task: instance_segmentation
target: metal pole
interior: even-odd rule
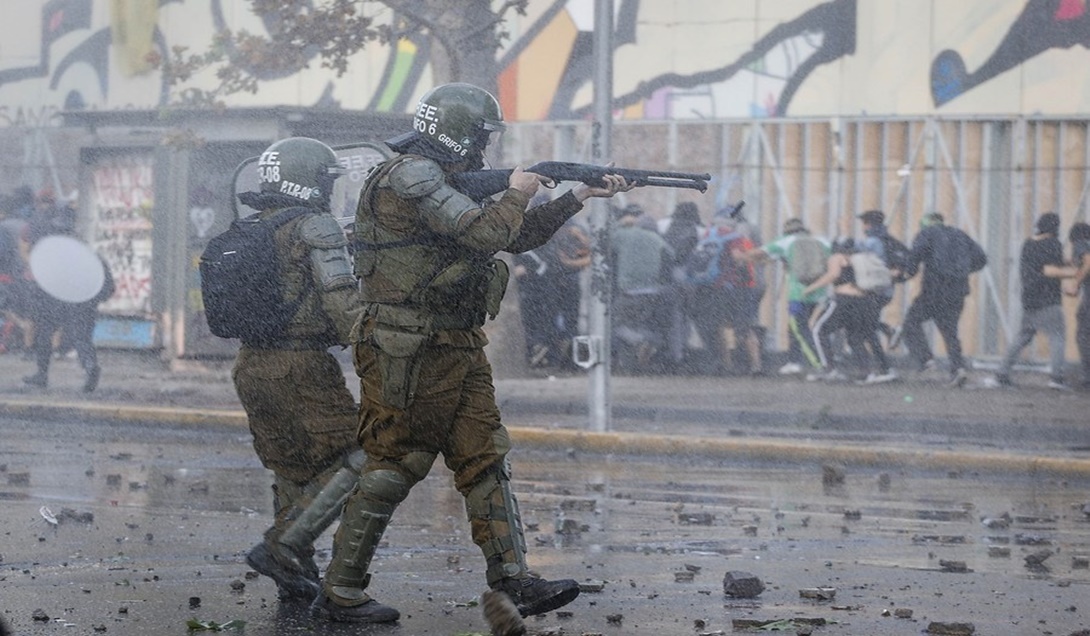
[[[591,430],[601,432],[611,430],[611,395],[610,384],[611,362],[611,275],[608,264],[610,224],[609,204],[607,199],[597,198],[592,201],[591,218],[592,253],[591,296],[589,311],[590,342],[593,364],[589,367],[590,377],[588,403]],[[600,164],[608,162],[611,156],[612,90],[612,56],[613,0],[596,0],[594,11],[594,122],[592,148],[593,163]]]

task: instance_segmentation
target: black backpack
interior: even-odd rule
[[[309,208],[299,207],[288,209],[264,220],[253,217],[235,220],[226,231],[210,240],[200,259],[201,289],[207,323],[212,333],[223,338],[239,338],[245,343],[260,344],[274,341],[284,335],[285,330],[297,311],[306,291],[293,301],[285,301],[275,240],[275,231],[294,219],[315,211]]]
[[[883,246],[885,264],[892,270],[897,270],[901,273],[895,278],[895,282],[902,282],[906,279],[904,274],[910,270],[911,255],[911,251],[904,243],[887,233],[883,233],[880,238]]]

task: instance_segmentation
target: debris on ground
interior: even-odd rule
[[[724,593],[729,596],[737,598],[755,598],[764,591],[765,587],[762,581],[755,575],[751,573],[743,571],[728,571],[724,577],[723,583]]]
[[[1045,561],[1053,555],[1052,551],[1048,549],[1043,549],[1026,555],[1024,559],[1027,567],[1042,567]]]
[[[939,564],[942,571],[954,573],[967,573],[972,571],[967,565],[966,561],[940,559]]]
[[[43,609],[37,608],[32,613],[32,618],[34,621],[45,622],[49,622],[50,618]]]
[[[765,620],[753,619],[732,619],[733,630],[792,631],[799,633],[802,629],[825,625],[829,622],[823,618],[816,618],[797,617],[793,618]]]
[[[679,525],[695,525],[710,526],[714,524],[715,518],[714,514],[703,512],[699,512],[695,513],[679,513],[677,517]]]
[[[245,621],[235,619],[222,624],[215,621],[202,621],[195,619],[190,619],[185,623],[189,631],[210,631],[214,632],[231,631],[242,631],[246,625]]]
[[[826,464],[822,466],[822,481],[825,486],[841,485],[845,482],[846,476],[845,470],[841,465]]]
[[[1011,523],[1011,516],[1009,513],[1005,512],[997,517],[984,517],[980,520],[983,526],[990,529],[1008,529]]]
[[[1008,558],[1011,554],[1011,548],[1004,546],[988,546],[988,556],[994,558]]]
[[[944,622],[932,621],[927,628],[926,633],[941,636],[970,636],[975,633],[975,627],[972,623],[950,622]]]
[[[816,600],[831,600],[835,598],[837,592],[836,588],[830,587],[814,587],[810,588],[803,588],[798,591],[801,598]]]
[[[579,583],[579,589],[581,593],[597,593],[602,592],[605,586],[606,582],[602,580],[588,580]]]

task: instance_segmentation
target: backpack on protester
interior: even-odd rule
[[[850,255],[849,259],[855,274],[855,285],[867,293],[890,287],[894,281],[890,269],[882,259],[873,252],[857,252]]]
[[[887,233],[883,233],[880,237],[883,247],[885,264],[891,270],[896,270],[900,273],[895,277],[894,282],[902,282],[906,279],[904,273],[910,270],[911,264],[911,250],[901,241]]]
[[[700,240],[686,261],[684,277],[686,283],[697,286],[719,286],[727,272],[732,267],[731,262],[724,262],[734,260],[727,246],[732,241],[740,237],[740,233],[732,232],[718,236],[713,229],[708,236]]]
[[[270,342],[283,336],[288,325],[296,313],[305,293],[290,301],[284,300],[275,239],[276,230],[296,218],[314,212],[313,208],[298,207],[285,210],[267,219],[250,218],[234,220],[228,230],[210,240],[200,259],[201,289],[207,323],[212,333],[220,338],[237,338],[246,343]]]
[[[788,259],[788,268],[791,275],[801,284],[808,285],[822,276],[827,268],[827,254],[824,244],[819,240],[811,236],[802,235],[796,238],[790,245]]]

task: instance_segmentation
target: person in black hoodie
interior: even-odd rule
[[[923,217],[921,230],[914,239],[906,271],[898,273],[906,279],[916,276],[921,263],[924,267],[920,291],[907,312],[903,326],[904,342],[921,371],[934,368],[935,364],[932,352],[922,328],[923,323],[929,320],[934,322],[945,342],[950,364],[950,387],[960,388],[966,382],[968,375],[958,334],[958,325],[964,306],[964,299],[970,293],[969,276],[987,265],[987,257],[980,245],[960,229],[945,225],[942,214],[934,212]]]
[[[1065,323],[1061,305],[1062,295],[1060,279],[1075,276],[1075,269],[1065,265],[1062,245],[1058,238],[1060,220],[1057,214],[1050,212],[1041,215],[1036,224],[1036,234],[1024,242],[1020,257],[1022,316],[1018,333],[1009,345],[996,377],[998,385],[1011,386],[1010,371],[1021,353],[1039,331],[1046,335],[1050,352],[1050,388],[1061,390],[1066,388],[1063,375],[1065,352]]]

